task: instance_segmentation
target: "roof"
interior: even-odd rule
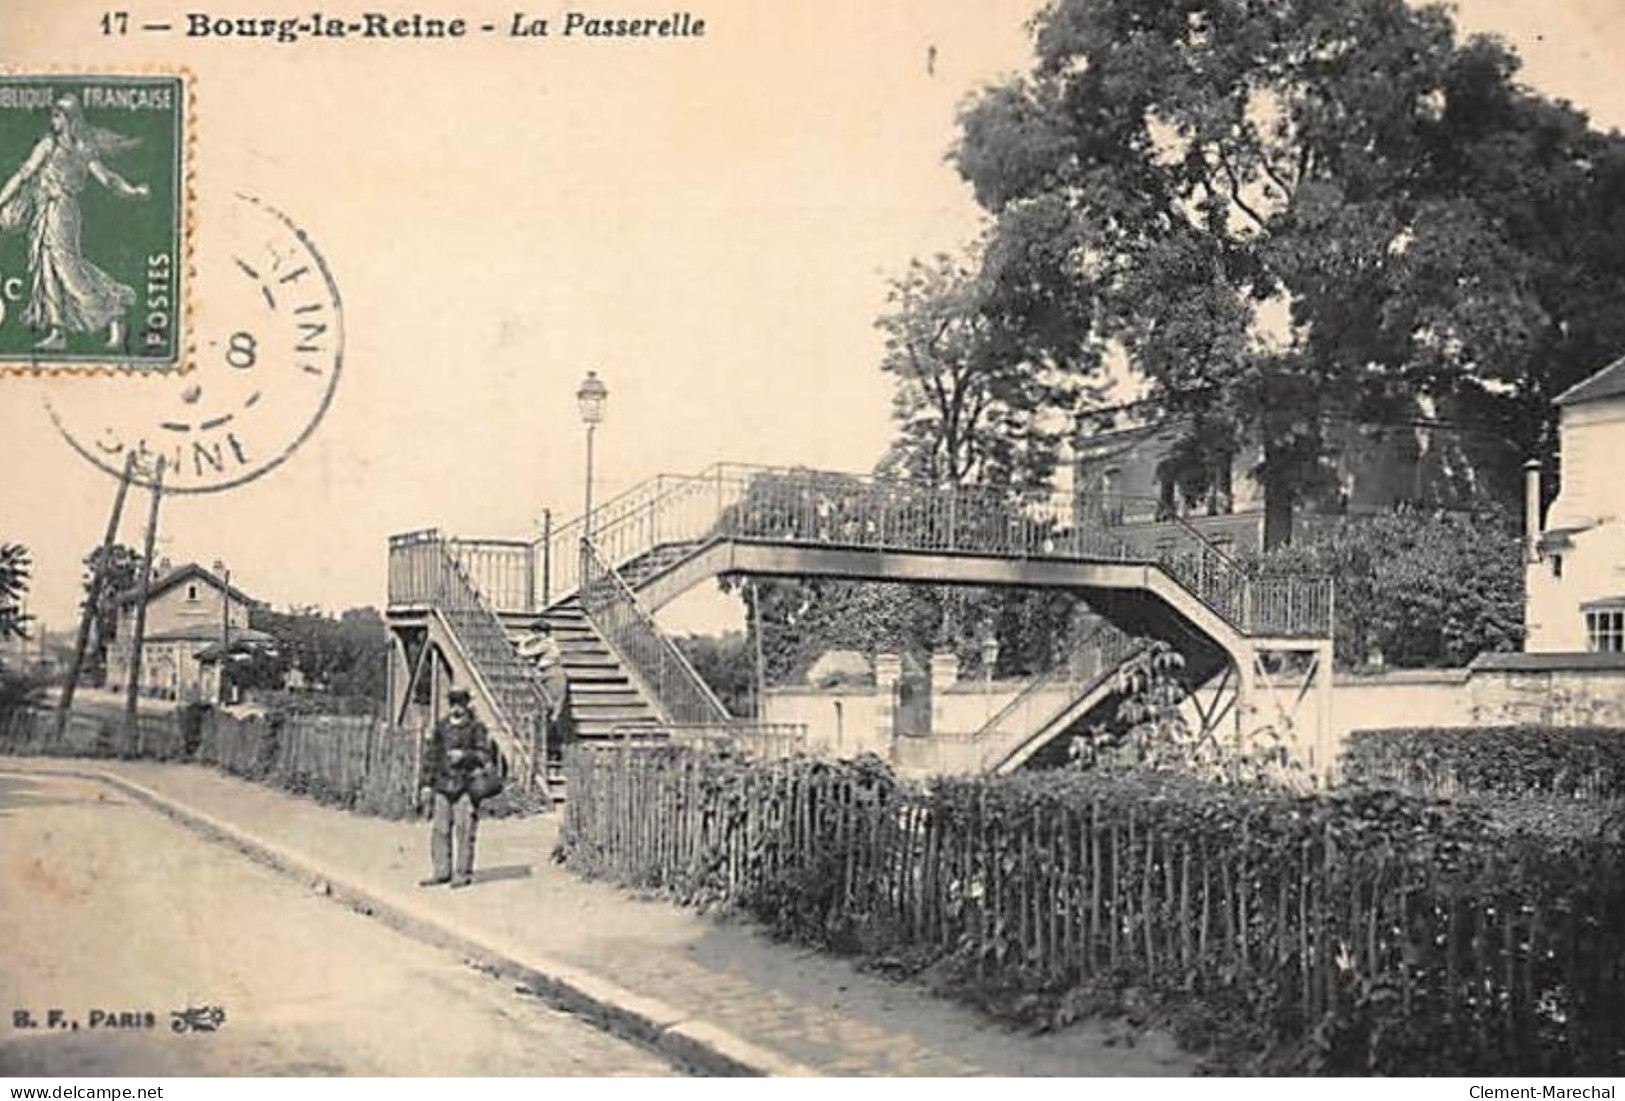
[[[274,653],[276,640],[274,636],[252,628],[236,628],[231,631],[224,649],[229,652],[240,647],[245,650],[260,649]],[[217,637],[196,652],[195,656],[201,661],[210,662],[218,660],[222,652],[221,640]]]
[[[1578,404],[1615,397],[1625,396],[1625,357],[1622,357],[1557,396],[1553,402],[1559,406]]]
[[[228,593],[231,599],[244,604],[252,605],[260,603],[207,570],[193,562],[179,567],[150,583],[147,598],[148,603],[164,593],[189,580],[197,580]],[[115,598],[115,606],[122,606],[134,603],[140,595],[139,587],[124,591]]]
[[[1096,460],[1121,454],[1148,440],[1166,434],[1178,426],[1174,422],[1160,421],[1155,423],[1106,430],[1079,436],[1074,441],[1074,448],[1080,458]]]

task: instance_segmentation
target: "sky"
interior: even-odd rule
[[[888,385],[878,369],[887,282],[914,257],[956,250],[976,235],[980,214],[947,160],[958,106],[980,86],[1026,66],[1031,0],[693,0],[707,34],[677,43],[483,37],[463,42],[270,42],[99,33],[100,3],[9,0],[0,6],[0,64],[14,68],[185,66],[196,78],[195,231],[205,245],[240,191],[286,212],[323,254],[344,301],[344,370],[325,418],[299,452],[259,480],[219,494],[165,499],[158,555],[227,564],[240,587],[272,605],[383,606],[388,535],[431,525],[460,535],[521,538],[535,534],[543,512],[580,513],[585,439],[572,395],[589,368],[609,385],[608,416],[595,437],[595,494],[600,501],[659,472],[694,472],[717,460],[868,470],[890,438]],[[117,380],[0,378],[0,436],[8,456],[0,490],[0,539],[28,544],[36,564],[29,609],[57,628],[71,624],[83,556],[102,536],[115,482],[70,450],[44,412],[44,400],[120,403]],[[1526,82],[1585,107],[1600,125],[1625,127],[1625,7],[1614,0],[1462,0],[1457,15],[1464,30],[1502,33],[1524,56]],[[508,25],[515,8],[487,0],[459,0],[444,11]],[[226,274],[200,266],[193,301],[204,317]],[[184,21],[185,5],[141,0],[134,18]],[[145,502],[127,510],[121,538],[137,546]],[[377,2],[325,0],[324,12],[378,10]],[[258,11],[309,12],[313,4],[263,1]]]

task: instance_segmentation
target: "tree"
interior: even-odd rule
[[[281,669],[297,668],[315,690],[333,697],[381,702],[385,697],[387,686],[388,630],[380,613],[373,607],[352,608],[335,617],[310,606],[279,612],[257,607],[250,612],[250,626],[271,635],[277,642],[277,667]]]
[[[904,276],[893,281],[888,298],[891,308],[877,323],[887,339],[881,368],[895,380],[893,411],[899,434],[879,468],[882,474],[935,485],[975,484],[1025,488],[1049,486],[1068,435],[1085,365],[1082,361],[1065,370],[1059,365],[1025,358],[1023,346],[997,312],[997,297],[968,264],[940,254],[929,263],[914,261]]]
[[[719,636],[681,636],[673,640],[704,682],[710,686],[729,713],[737,718],[755,715],[755,667],[750,638],[744,632],[732,631]]]
[[[31,567],[29,551],[25,546],[13,543],[0,543],[0,640],[28,638],[27,624],[32,617],[23,611],[23,601],[29,586]]]
[[[1121,346],[1170,413],[1195,414],[1261,446],[1267,546],[1289,541],[1294,503],[1329,479],[1321,431],[1327,416],[1380,422],[1418,395],[1467,396],[1499,411],[1514,444],[1549,437],[1550,399],[1572,375],[1601,366],[1625,336],[1620,310],[1625,158],[1619,136],[1594,134],[1579,113],[1514,85],[1517,61],[1503,45],[1481,37],[1459,45],[1446,9],[1382,0],[1057,0],[1036,21],[1037,62],[1032,74],[990,89],[964,112],[957,164],[993,220],[986,255],[1000,257],[1006,281],[1034,298],[1068,305],[1031,318],[1028,341],[1063,355],[1107,336]]]
[[[105,557],[106,563],[100,598],[92,610],[92,635],[86,657],[86,676],[93,683],[99,683],[105,676],[107,651],[109,644],[116,634],[118,615],[118,598],[135,590],[140,585],[143,559],[137,551],[122,544],[113,544],[108,547],[97,546],[83,561],[84,570],[82,610],[90,606],[98,565]]]

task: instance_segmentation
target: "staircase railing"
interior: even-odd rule
[[[661,474],[594,508],[591,540],[604,560],[617,568],[658,547],[674,543],[695,542],[715,535],[717,520],[748,491],[752,477],[765,474],[784,476],[793,473],[788,468],[750,467],[718,462],[696,475]],[[575,594],[581,582],[579,544],[584,532],[583,518],[578,517],[554,529],[547,542],[536,546],[546,556],[549,585],[542,602],[552,604]]]
[[[973,735],[979,770],[990,768],[1003,757],[1055,723],[1122,667],[1124,663],[1147,644],[1102,620],[1070,651],[1065,660],[1029,681],[1023,689]]]
[[[434,529],[392,537],[390,544],[389,598],[392,605],[425,605],[435,609],[450,630],[498,717],[497,735],[516,775],[536,776],[536,763],[546,747],[532,742],[532,731],[545,740],[540,717],[550,711],[549,695],[531,666],[518,657],[502,624],[457,556],[454,545]]]
[[[603,639],[629,671],[634,674],[654,708],[666,722],[684,725],[726,724],[731,716],[684,656],[637,601],[635,595],[592,543],[583,540],[580,549],[584,582],[579,589],[582,608]]]

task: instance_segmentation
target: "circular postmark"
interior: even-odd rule
[[[306,234],[278,210],[251,196],[239,194],[218,234],[210,234],[198,257],[200,286],[195,360],[184,373],[75,379],[47,400],[47,410],[61,433],[80,455],[114,476],[121,476],[132,453],[137,484],[150,485],[162,459],[162,483],[165,493],[209,493],[240,486],[278,467],[311,436],[330,404],[342,369],[343,333],[341,298],[327,265]]]

